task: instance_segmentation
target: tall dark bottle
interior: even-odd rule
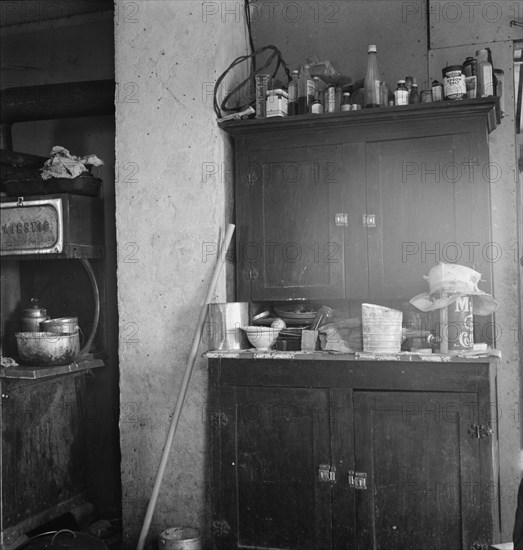
[[[309,114],[311,104],[314,100],[315,85],[309,71],[310,66],[306,63],[302,68],[298,82],[298,114]]]
[[[365,108],[379,107],[380,103],[380,96],[379,89],[381,78],[378,67],[377,54],[377,50],[376,45],[369,45],[368,50],[367,70],[364,85],[365,90],[364,92],[365,100],[364,102]]]

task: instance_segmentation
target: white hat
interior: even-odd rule
[[[492,296],[478,289],[481,274],[468,267],[456,264],[439,263],[430,270],[428,276],[423,277],[429,281],[429,292],[420,294],[411,299],[410,303],[422,311],[426,312],[445,307],[463,296],[471,296],[473,303],[473,314],[481,316],[490,315],[497,310],[498,304]]]

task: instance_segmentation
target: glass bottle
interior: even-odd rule
[[[344,92],[343,95],[341,106],[341,111],[347,111],[351,110],[351,106],[350,93],[348,92]]]
[[[492,95],[497,96],[498,94],[497,89],[498,81],[497,83],[496,71],[494,68],[494,64],[492,58],[492,53],[491,48],[488,47],[486,48],[487,52],[487,59],[490,64],[492,68],[493,76],[493,91]]]
[[[304,64],[298,82],[298,114],[308,114],[310,110],[310,107],[314,99],[314,82],[309,72],[310,66],[307,64]]]
[[[389,105],[389,89],[385,81],[381,81],[379,89],[380,95],[380,107],[388,107]]]
[[[406,76],[405,79],[405,83],[408,94],[410,97],[410,93],[412,88],[413,80],[414,80],[412,76]]]
[[[488,61],[488,53],[486,49],[481,49],[476,52],[477,60],[477,97],[485,97],[492,96],[494,92],[493,87],[493,70],[492,66]]]
[[[409,104],[415,104],[420,103],[421,100],[419,91],[418,90],[418,86],[415,80],[414,80],[412,84],[411,90],[409,94]]]
[[[379,107],[380,101],[379,90],[380,80],[381,80],[378,66],[376,45],[369,45],[368,50],[367,69],[364,86],[365,90],[365,100],[364,102],[365,108]]]
[[[288,116],[293,116],[298,114],[298,86],[299,70],[292,70],[292,79],[288,87]]]
[[[399,80],[397,84],[397,88],[394,93],[395,103],[396,106],[407,105],[408,103],[408,99],[409,95],[406,86],[405,80]]]

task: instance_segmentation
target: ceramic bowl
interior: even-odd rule
[[[257,350],[262,351],[270,350],[276,341],[281,330],[269,327],[255,326],[242,327],[243,328],[250,342]]]

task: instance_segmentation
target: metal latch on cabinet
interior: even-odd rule
[[[244,278],[247,280],[256,280],[259,276],[259,271],[253,268],[249,268],[248,270],[243,270]]]
[[[325,464],[320,464],[319,466],[318,475],[319,481],[323,483],[336,483],[336,467]]]
[[[367,475],[365,472],[361,472],[349,471],[348,476],[349,487],[351,487],[360,490],[367,490]]]
[[[484,425],[478,425],[470,424],[468,431],[472,438],[482,439],[488,437],[489,437],[493,434],[493,430],[489,427]]]
[[[364,227],[373,228],[377,227],[376,226],[376,215],[374,214],[369,214],[367,213],[362,215],[362,223]]]

